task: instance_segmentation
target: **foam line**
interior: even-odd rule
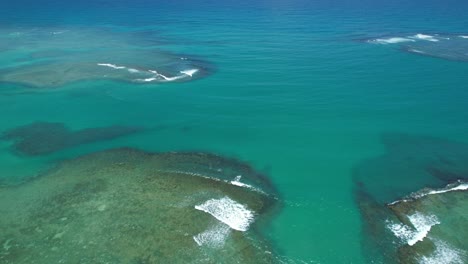
[[[394,44],[406,42],[415,42],[415,40],[413,39],[398,37],[390,37],[392,38],[383,39],[379,39],[371,40],[370,42],[374,43],[383,44]]]
[[[408,51],[410,52],[422,54],[424,54],[426,53],[420,50],[414,49],[409,49]]]
[[[239,176],[236,176],[234,180],[230,181],[231,184],[234,185],[241,187],[250,188],[250,189],[254,189],[255,188],[250,185],[243,183],[240,181],[242,176],[241,175],[237,175]]]
[[[188,77],[193,77],[194,74],[198,72],[198,69],[188,69],[190,70],[186,70],[180,71],[181,75],[179,75],[171,77],[166,76],[160,73],[155,70],[149,70],[147,71],[155,75],[156,76],[148,78],[142,79],[137,79],[134,81],[141,82],[149,82],[159,80],[169,81],[168,82],[177,80]],[[114,64],[106,63],[98,63],[97,65],[101,66],[108,67],[115,69],[126,69],[131,73],[139,73],[140,71],[136,69],[132,68],[128,68],[124,66],[119,66]]]
[[[468,190],[468,183],[460,183],[460,184],[451,188],[438,190],[433,190],[428,192],[424,194],[418,195],[417,198],[423,197],[429,195],[445,193],[455,191],[464,191]]]
[[[141,72],[139,70],[131,68],[128,68],[128,71],[131,73],[136,73]]]
[[[467,191],[468,189],[468,183],[459,181],[455,184],[450,184],[446,187],[442,189],[425,191],[424,192],[414,193],[407,199],[403,199],[392,202],[387,205],[393,205],[402,202],[406,202],[411,201],[415,199],[419,199],[426,196],[430,195],[439,194],[455,191]]]
[[[187,75],[191,77],[197,72],[198,72],[198,69],[192,69],[188,70],[180,71],[180,73]]]
[[[116,69],[124,69],[127,67],[123,66],[118,66],[113,64],[107,63],[99,63],[96,65],[108,67]]]
[[[150,82],[155,80],[158,78],[147,78],[145,79],[137,79],[134,81],[143,82]]]
[[[158,171],[166,173],[170,173],[183,174],[193,176],[200,177],[212,180],[224,182],[237,186],[245,188],[249,188],[250,190],[258,192],[263,194],[267,194],[265,192],[260,189],[245,183],[240,182],[241,176],[241,175],[236,176],[234,180],[230,181],[224,180],[214,177],[210,177],[203,174],[185,171],[175,170],[158,170]]]
[[[186,75],[170,77],[164,76],[166,75],[161,74],[154,70],[150,70],[148,71],[163,79],[166,81],[173,81],[183,78],[187,77],[186,76]]]
[[[411,37],[413,38],[434,42],[438,42],[439,40],[434,37],[434,36],[422,34],[417,34]]]

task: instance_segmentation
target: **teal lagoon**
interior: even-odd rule
[[[282,205],[264,220],[258,215],[255,227],[270,246],[277,262],[292,263],[358,263],[385,262],[398,259],[398,246],[386,247],[401,242],[385,224],[395,216],[386,205],[427,187],[437,189],[467,177],[468,101],[466,51],[463,40],[467,33],[466,3],[433,1],[428,3],[364,2],[329,3],[298,1],[248,2],[177,1],[170,4],[124,1],[41,5],[21,1],[7,4],[0,13],[0,129],[4,133],[0,146],[0,179],[5,188],[26,184],[34,177],[40,177],[62,162],[99,151],[127,147],[158,153],[175,152],[207,152],[241,160],[269,179]],[[452,243],[463,262],[468,248],[458,248],[464,243]],[[26,145],[29,153],[17,148],[23,142],[34,142]],[[384,234],[383,246],[374,240]],[[446,36],[456,38],[456,42],[444,42]],[[52,151],[32,151],[38,146]],[[400,43],[395,38],[410,39]]]

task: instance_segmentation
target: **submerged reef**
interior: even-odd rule
[[[468,62],[468,34],[447,34],[443,33],[429,34],[415,33],[417,34],[400,34],[383,36],[359,39],[368,43],[397,47],[403,51],[419,55],[439,58],[449,60]]]
[[[12,148],[14,152],[23,155],[31,156],[44,155],[48,154],[78,145],[111,139],[139,132],[143,129],[138,127],[115,126],[91,128],[75,131],[71,131],[62,123],[39,122],[35,122],[28,125],[18,127],[4,132],[0,137],[0,139],[14,141]]]
[[[258,226],[261,219],[265,220],[277,203],[278,199],[269,181],[243,163],[214,155],[201,153],[149,153],[133,149],[123,148],[94,153],[64,162],[48,172],[21,185],[0,187],[0,210],[2,214],[0,221],[0,263],[249,263],[276,263],[277,258],[270,244],[262,236]]]
[[[464,185],[468,180],[468,144],[461,142],[450,141],[433,137],[393,133],[387,133],[382,136],[382,142],[385,147],[385,153],[380,156],[363,161],[354,168],[355,198],[363,219],[363,230],[364,234],[363,247],[369,257],[369,261],[375,261],[379,260],[385,263],[465,263],[466,257],[464,252],[468,252],[466,245],[457,234],[453,235],[445,235],[454,232],[459,228],[467,229],[468,223],[460,208],[465,208],[467,204],[466,190],[462,190]],[[442,252],[450,253],[453,258],[453,262],[439,262]],[[439,234],[440,227],[445,230]],[[452,191],[442,191],[456,188]],[[432,239],[423,239],[427,236]]]
[[[103,79],[136,83],[143,83],[154,82],[158,83],[169,82],[182,82],[194,80],[207,76],[212,70],[212,65],[199,58],[188,55],[178,55],[160,49],[154,35],[150,34],[146,35],[115,30],[107,28],[95,29],[72,28],[68,29],[47,28],[37,29],[20,29],[0,28],[0,40],[6,48],[0,50],[0,56],[4,53],[7,59],[0,69],[0,81],[20,84],[36,88],[56,88],[76,81]]]
[[[463,142],[459,142],[447,140],[435,137],[415,135],[399,133],[386,133],[381,136],[381,140],[385,151],[382,155],[364,161],[354,167],[354,180],[357,186],[371,195],[377,202],[382,204],[394,201],[409,194],[427,187],[432,188],[440,188],[458,180],[468,179],[468,144]]]
[[[390,204],[388,206],[397,218],[388,222],[388,227],[401,241],[398,251],[398,256],[401,263],[445,263],[462,264],[468,262],[468,246],[466,242],[468,235],[467,227],[468,223],[468,184],[460,182],[437,190],[425,189],[411,195],[403,199]]]

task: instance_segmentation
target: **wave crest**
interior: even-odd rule
[[[402,224],[396,224],[394,223],[387,226],[394,234],[396,236],[401,239],[406,243],[411,246],[415,245],[418,241],[423,241],[430,231],[433,226],[440,224],[440,223],[436,216],[432,215],[425,215],[420,213],[416,213],[407,217],[410,222],[412,227]]]
[[[210,214],[218,220],[222,222],[230,227],[235,230],[242,231],[242,232],[247,231],[250,225],[254,220],[254,213],[245,206],[237,202],[226,196],[220,199],[212,199],[208,200],[202,204],[194,206],[196,209]]]

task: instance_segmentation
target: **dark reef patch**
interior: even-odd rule
[[[114,126],[95,128],[90,128],[76,131],[72,131],[62,123],[40,122],[36,122],[28,125],[22,126],[6,131],[1,135],[0,139],[15,141],[12,147],[14,152],[23,155],[31,156],[44,155],[48,154],[78,145],[100,141],[108,140],[142,131],[142,128],[136,127],[118,126]]]
[[[373,44],[383,45],[398,48],[402,51],[422,56],[425,56],[454,61],[468,62],[468,34],[464,33],[457,34],[445,33],[414,33],[412,34],[404,33],[398,34],[388,34],[377,37],[369,37],[356,39],[360,41]]]
[[[412,245],[408,244],[401,245],[398,249],[398,255],[400,263],[467,263],[468,259],[468,246],[466,242],[468,235],[467,229],[468,223],[468,217],[466,213],[468,210],[468,192],[466,183],[457,183],[438,190],[425,189],[404,200],[388,205],[392,212],[398,220],[395,220],[397,227],[393,227],[394,230],[405,230],[404,234],[396,233],[404,239],[408,236],[412,239],[418,236],[415,234],[424,234],[424,228],[430,228],[427,235],[424,238]]]
[[[439,188],[457,180],[468,179],[468,144],[461,142],[451,141],[429,136],[421,136],[398,133],[387,133],[382,135],[381,139],[385,149],[385,153],[378,157],[372,158],[357,165],[354,169],[354,180],[378,202],[382,204],[394,201],[411,193],[426,187]]]
[[[101,28],[97,29],[71,28],[67,29],[45,28],[38,29],[10,28],[2,28],[0,32],[1,43],[12,50],[21,49],[20,55],[11,57],[0,70],[0,82],[14,83],[33,88],[58,88],[71,83],[89,80],[108,80],[139,84],[150,83],[187,82],[202,78],[212,74],[215,68],[213,64],[196,56],[177,54],[162,49],[161,37],[155,32],[148,34],[141,34]]]
[[[369,261],[379,259],[386,263],[415,263],[415,252],[409,253],[408,247],[400,247],[402,242],[389,228],[389,221],[397,223],[408,220],[396,214],[387,204],[404,198],[415,192],[429,188],[435,189],[444,187],[448,184],[459,180],[468,181],[468,144],[461,142],[451,141],[429,136],[422,136],[397,133],[387,133],[382,135],[382,142],[386,151],[380,156],[363,161],[354,167],[353,178],[355,185],[355,197],[357,205],[360,209],[364,224],[363,228],[364,234],[363,249],[369,257]],[[432,247],[425,242],[417,246],[424,250],[428,251]],[[451,203],[448,199],[441,198],[437,204],[441,206],[444,202]],[[465,228],[468,223],[464,222]],[[415,228],[409,224],[410,228]]]

